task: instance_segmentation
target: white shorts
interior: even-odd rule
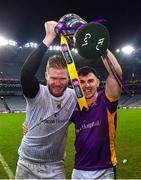
[[[100,170],[92,171],[88,171],[73,169],[72,175],[72,179],[80,179],[78,180],[84,179],[82,180],[87,179],[85,180],[92,179],[114,179],[114,172],[113,168],[109,168],[109,169]]]
[[[65,174],[64,163],[63,159],[62,161],[47,163],[38,163],[27,160],[22,158],[18,160],[16,172],[16,179],[65,179]]]

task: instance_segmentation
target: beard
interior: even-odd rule
[[[63,86],[54,86],[48,85],[48,87],[50,94],[56,97],[59,97],[63,95],[65,90],[66,90],[67,86],[67,84]]]

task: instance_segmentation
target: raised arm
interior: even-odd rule
[[[119,98],[121,94],[121,88],[114,76],[110,69],[109,65],[106,59],[104,58],[102,58],[104,64],[108,72],[109,73],[106,81],[106,85],[105,89],[106,95],[114,100],[119,99]],[[113,54],[108,50],[107,51],[107,55],[114,67],[119,76],[122,77],[122,70],[117,60]]]
[[[21,76],[20,74],[22,88],[23,90],[24,95],[29,98],[34,98],[38,92],[39,90],[39,83],[35,75],[36,75],[37,72],[42,61],[44,55],[46,51],[51,44],[55,38],[56,37],[56,33],[55,33],[54,29],[57,24],[57,22],[53,21],[47,21],[44,26],[45,26],[45,29],[46,33],[45,38],[44,38],[42,43],[40,44],[38,48],[33,51],[28,57],[25,62],[21,70]]]

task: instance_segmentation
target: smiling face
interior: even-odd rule
[[[56,68],[50,67],[46,73],[45,72],[45,77],[47,81],[48,87],[51,94],[56,97],[62,96],[64,92],[67,87],[69,79],[68,76],[68,72],[66,68],[62,68],[58,69]]]
[[[97,94],[97,89],[99,86],[99,80],[94,74],[90,72],[91,73],[89,73],[86,75],[81,75],[79,76],[80,80],[85,96],[86,100],[88,100],[94,98],[95,98],[95,97]]]
[[[51,56],[48,60],[46,68],[45,77],[46,78],[49,90],[52,95],[57,97],[62,96],[64,92],[67,87],[69,79],[68,75],[67,66],[66,62],[63,56],[61,55],[55,55]]]

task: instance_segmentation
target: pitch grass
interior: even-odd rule
[[[117,156],[118,160],[117,173],[117,178],[124,179],[140,179],[141,177],[141,121],[141,110],[132,109],[129,109],[125,110],[118,110],[118,115],[117,138],[116,142],[117,150]],[[4,157],[7,163],[14,173],[15,173],[16,164],[17,158],[17,152],[22,136],[22,130],[21,125],[23,121],[24,123],[25,117],[25,113],[20,113],[18,114],[0,114],[0,152]],[[66,173],[68,179],[70,179],[74,160],[74,145],[73,147],[75,136],[73,123],[69,128],[69,133],[67,147],[65,163]],[[8,178],[0,162],[0,179],[3,179]],[[127,159],[127,163],[123,164],[123,159]]]

